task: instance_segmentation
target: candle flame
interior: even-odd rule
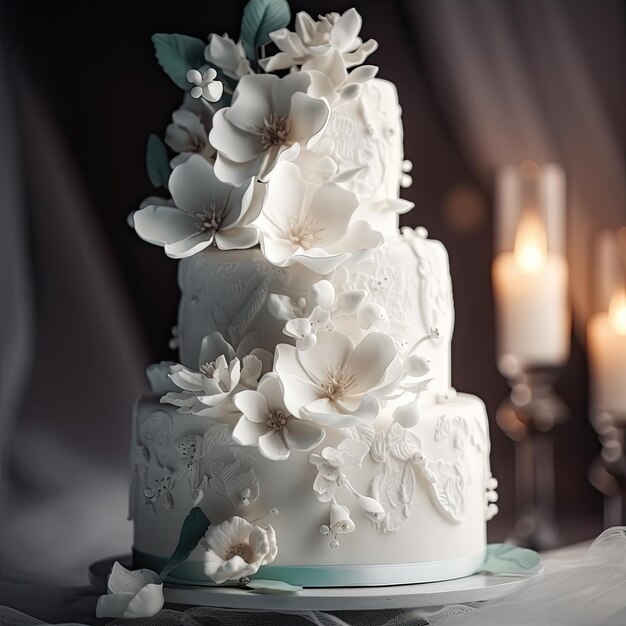
[[[521,215],[516,235],[514,250],[514,258],[516,263],[523,271],[530,272],[536,272],[545,266],[547,259],[547,241],[545,229],[539,216],[533,212],[527,211]]]
[[[615,332],[621,335],[626,335],[626,291],[622,289],[616,292],[611,299],[608,312],[609,321]]]

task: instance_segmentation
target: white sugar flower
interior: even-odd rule
[[[257,390],[245,390],[236,394],[233,399],[235,406],[241,411],[242,415],[232,434],[234,441],[244,446],[258,446],[260,453],[267,458],[274,460],[284,460],[290,457],[291,450],[306,451],[313,449],[324,439],[325,431],[319,425],[296,418],[289,412],[284,403],[282,387],[277,375],[273,372],[265,375],[259,383]]]
[[[185,161],[192,154],[199,154],[208,160],[215,152],[211,145],[209,144],[207,132],[198,115],[184,108],[180,108],[172,114],[172,123],[167,126],[165,137],[165,142],[169,147],[180,155],[184,155],[182,161],[179,156],[171,161],[174,166],[178,165]]]
[[[264,350],[258,349],[240,359],[232,347],[219,332],[214,332],[203,339],[199,357],[199,371],[194,371],[178,364],[171,367],[169,377],[183,392],[170,392],[161,398],[161,402],[177,406],[181,412],[223,419],[238,413],[232,401],[232,397],[236,392],[256,387],[257,382],[271,362],[271,355]]]
[[[269,184],[263,210],[254,224],[261,232],[260,242],[263,254],[273,265],[284,266],[300,264],[321,275],[330,273],[343,263],[351,259],[355,261],[382,243],[382,235],[374,230],[364,221],[351,222],[352,216],[358,205],[358,200],[355,194],[334,183],[326,183],[317,187],[306,183],[301,178],[297,167],[291,163],[282,163],[275,170]]]
[[[325,128],[330,113],[328,105],[324,100],[311,97],[307,93],[311,79],[306,73],[293,73],[282,78],[269,74],[255,74],[242,76],[234,93],[231,106],[220,109],[214,116],[213,125],[209,138],[218,153],[215,167],[218,178],[233,184],[239,184],[253,176],[257,176],[262,180],[267,178],[276,164],[282,160],[293,160],[303,148],[308,148],[315,143]]]
[[[165,205],[150,205],[134,213],[132,218],[134,227],[140,237],[153,244],[163,246],[167,255],[173,258],[182,258],[190,256],[213,244],[222,249],[239,249],[253,247],[258,241],[258,230],[249,226],[259,213],[262,203],[263,185],[256,185],[253,178],[236,188],[219,180],[216,176],[212,165],[199,155],[194,155],[173,169],[168,184],[175,206]]]
[[[226,34],[222,36],[215,34],[211,34],[204,55],[206,60],[210,63],[220,68],[226,76],[235,80],[239,80],[243,76],[252,72],[242,44],[234,41]]]
[[[356,9],[352,8],[342,14],[334,13],[319,16],[319,20],[315,22],[307,12],[299,12],[295,19],[295,33],[283,28],[270,34],[272,40],[281,52],[271,57],[260,61],[261,66],[269,72],[290,68],[297,65],[302,65],[312,58],[326,55],[336,50],[341,54],[346,67],[350,67],[362,64],[367,56],[376,50],[377,42],[371,39],[364,43],[359,36],[362,20]]]
[[[100,619],[105,618],[114,618],[131,619],[155,616],[164,606],[163,585],[159,578],[158,574],[150,570],[144,569],[129,571],[116,561],[107,582],[107,594],[99,597],[96,606],[96,617]]]
[[[349,99],[357,97],[360,93],[364,84],[375,77],[378,71],[378,67],[371,65],[364,65],[352,70],[348,75],[342,55],[338,51],[334,50],[325,56],[313,57],[303,65],[302,70],[310,75],[312,80],[309,92],[316,97],[325,98],[331,106],[340,98]]]
[[[204,573],[215,582],[220,584],[230,580],[237,580],[255,574],[261,565],[269,564],[275,559],[277,552],[276,535],[272,526],[261,527],[252,525],[241,517],[234,516],[215,526],[209,528],[205,536],[205,542],[207,549],[204,559]]]
[[[319,332],[315,346],[305,352],[286,344],[279,344],[276,349],[275,370],[278,374],[285,390],[285,405],[293,415],[338,428],[354,425],[360,422],[372,422],[379,414],[380,404],[378,399],[390,394],[395,388],[402,371],[393,340],[386,334],[374,332],[366,335],[357,346],[346,334],[336,331],[331,333]]]
[[[363,290],[349,290],[337,295],[333,284],[327,280],[321,280],[312,285],[309,296],[305,298],[300,298],[296,301],[288,295],[270,294],[268,298],[268,307],[272,315],[276,318],[287,322],[283,331],[287,335],[296,340],[296,347],[300,350],[307,350],[314,346],[317,340],[317,332],[321,330],[332,332],[335,328],[332,318],[340,318],[352,316],[357,312],[367,296],[367,292]]]
[[[320,454],[311,454],[309,458],[310,463],[316,466],[318,473],[314,482],[313,488],[317,495],[318,500],[325,502],[331,501],[340,485],[340,480],[343,468],[352,467],[360,468],[364,457],[369,453],[369,448],[364,442],[354,439],[346,439],[339,444],[337,448],[325,447]]]
[[[217,74],[216,69],[209,68],[202,73],[194,69],[189,70],[186,75],[187,80],[194,85],[189,94],[196,99],[202,98],[210,102],[217,102],[222,97],[224,86],[220,81],[216,80]]]

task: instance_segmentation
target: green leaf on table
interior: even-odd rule
[[[164,71],[178,87],[186,91],[190,90],[194,86],[186,79],[187,72],[191,69],[197,69],[206,64],[204,57],[205,43],[201,40],[196,38],[178,34],[165,34],[159,33],[152,36],[152,41],[154,45],[157,59]]]
[[[478,568],[477,573],[483,573],[497,575],[523,576],[533,574],[537,572],[540,566],[541,559],[538,553],[532,550],[515,546],[508,544],[489,544],[487,548],[486,558],[483,564]]]
[[[269,34],[287,26],[291,18],[289,5],[286,0],[249,0],[243,11],[240,36],[247,58],[254,63],[257,59],[257,49],[271,42]]]
[[[246,585],[247,588],[257,593],[276,594],[295,593],[302,590],[303,587],[291,585],[283,581],[271,580],[251,579]]]
[[[172,571],[186,560],[204,536],[210,525],[210,522],[202,510],[198,507],[194,507],[187,516],[182,525],[178,543],[171,557],[159,574],[159,580],[162,582]]]
[[[156,187],[167,186],[168,181],[171,171],[167,150],[165,145],[157,135],[151,134],[147,143],[146,162],[148,176],[152,184]]]

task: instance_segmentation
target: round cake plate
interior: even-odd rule
[[[211,587],[164,583],[164,598],[167,603],[191,606],[207,606],[236,609],[276,611],[296,611],[307,610],[330,611],[356,610],[406,609],[413,608],[418,609],[491,600],[513,593],[528,577],[499,576],[476,574],[467,577],[439,582],[380,587],[306,588],[293,594],[257,593],[235,587],[223,586]],[[90,580],[93,586],[104,590],[107,577],[115,560],[126,567],[131,568],[131,556],[123,556],[99,561],[90,566]]]

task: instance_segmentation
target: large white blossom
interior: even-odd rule
[[[300,264],[321,275],[327,274],[349,260],[356,261],[382,243],[382,234],[373,231],[366,221],[352,222],[352,216],[358,205],[358,200],[355,194],[334,183],[327,183],[317,186],[306,183],[300,176],[298,168],[293,163],[282,163],[276,168],[268,187],[263,210],[254,224],[261,232],[260,243],[263,254],[273,265],[282,266]]]
[[[255,349],[249,354],[240,358],[232,347],[219,332],[215,331],[203,339],[199,356],[199,367],[197,372],[178,364],[170,367],[170,378],[182,391],[168,393],[161,398],[161,402],[177,406],[180,412],[205,416],[217,419],[226,419],[239,414],[232,400],[233,395],[239,391],[255,388],[260,377],[271,368],[272,355],[262,349]]]
[[[236,394],[233,399],[235,406],[243,413],[232,433],[233,440],[243,446],[258,446],[260,453],[271,460],[283,460],[288,459],[292,450],[307,451],[316,447],[324,439],[325,431],[317,424],[294,417],[285,406],[282,386],[276,373],[270,372],[261,379],[256,390],[245,390]]]
[[[153,244],[163,246],[167,255],[173,258],[182,258],[190,256],[214,244],[221,249],[239,249],[253,247],[258,241],[258,231],[249,224],[257,217],[262,205],[261,199],[264,185],[255,185],[254,179],[250,179],[236,188],[218,179],[211,164],[200,155],[194,155],[173,169],[168,185],[175,206],[163,204],[146,206],[133,214],[133,226],[141,238]]]
[[[364,43],[359,36],[362,23],[361,17],[354,7],[341,14],[333,13],[320,15],[317,22],[307,12],[299,12],[295,19],[295,33],[283,28],[270,34],[271,39],[280,50],[276,55],[260,61],[261,67],[270,72],[305,64],[310,59],[327,55],[334,51],[339,51],[347,68],[362,64],[368,55],[375,51],[377,47],[376,41],[371,39]]]
[[[252,525],[241,517],[234,516],[215,526],[209,527],[204,540],[207,550],[204,560],[204,573],[215,582],[220,584],[230,580],[237,580],[255,574],[261,565],[270,564],[278,554],[275,531],[272,526],[261,527]]]
[[[297,72],[281,78],[270,74],[255,74],[242,76],[234,93],[231,106],[221,109],[215,114],[209,140],[218,152],[215,165],[217,177],[227,182],[238,184],[253,176],[257,176],[262,180],[266,179],[279,161],[292,160],[297,157],[301,148],[308,148],[315,143],[325,128],[330,110],[325,100],[312,97],[307,94],[311,79],[307,73]]]
[[[339,428],[375,420],[380,410],[379,398],[383,398],[393,392],[403,371],[397,355],[395,344],[389,335],[375,332],[366,335],[356,347],[351,338],[339,331],[318,333],[317,343],[310,350],[303,351],[286,344],[279,344],[276,349],[275,370],[278,374],[285,390],[285,404],[291,413],[304,419],[309,419],[323,425]]]

